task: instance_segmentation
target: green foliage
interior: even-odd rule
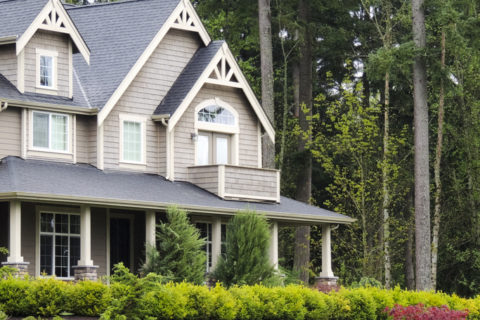
[[[21,280],[10,277],[11,278],[0,280],[0,310],[11,316],[17,316],[26,315],[30,314],[30,308],[29,301],[26,297],[31,287],[31,283],[26,280]]]
[[[230,221],[227,226],[226,239],[226,255],[220,259],[216,268],[213,273],[213,278],[221,282],[228,287],[235,284],[242,285],[251,285],[262,282],[266,283],[275,281],[274,269],[269,260],[269,227],[265,218],[253,211],[246,211],[244,212],[238,212]]]
[[[363,277],[360,280],[360,281],[352,283],[350,287],[352,288],[369,287],[383,288],[383,286],[380,281],[377,280],[373,278]]]
[[[110,291],[106,286],[99,282],[85,281],[81,281],[72,287],[71,285],[71,289],[68,293],[68,308],[73,314],[84,316],[95,316],[104,312],[109,305],[111,300]]]
[[[56,316],[64,310],[68,298],[67,294],[69,291],[69,284],[65,282],[56,280],[52,277],[47,279],[38,279],[34,281],[31,281],[29,289],[27,293],[26,300],[28,301],[30,314],[35,314],[44,317]]]
[[[175,207],[169,207],[167,211],[167,222],[158,225],[157,239],[159,244],[157,248],[148,248],[147,253],[147,260],[142,269],[143,274],[152,272],[163,275],[176,282],[188,281],[199,284],[204,282],[205,264],[206,255],[202,248],[206,240],[200,238],[199,231],[189,221],[186,212]]]
[[[8,316],[2,311],[0,311],[0,320],[7,320],[8,318]]]

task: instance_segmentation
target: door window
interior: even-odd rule
[[[230,136],[225,134],[212,133],[208,132],[200,132],[198,136],[197,147],[197,165],[222,164],[229,164],[231,156]]]

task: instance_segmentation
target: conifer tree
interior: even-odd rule
[[[185,211],[173,206],[167,209],[167,221],[157,225],[157,248],[151,247],[147,249],[147,260],[142,269],[143,274],[153,272],[165,276],[175,282],[185,281],[200,284],[204,282],[205,264],[206,256],[202,248],[205,244],[205,240],[200,238],[200,233],[189,221]]]
[[[265,218],[253,211],[238,212],[231,220],[227,226],[226,243],[226,255],[221,257],[215,270],[214,269],[213,277],[227,286],[236,285],[251,285],[262,282],[270,282],[274,276],[274,268],[269,259],[269,227]]]

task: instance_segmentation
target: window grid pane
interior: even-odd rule
[[[198,113],[198,121],[214,123],[226,125],[235,125],[235,118],[233,114],[229,111],[222,107],[215,105],[211,105],[201,109]]]
[[[62,115],[51,115],[51,119],[52,123],[51,128],[52,131],[51,136],[52,141],[51,142],[51,148],[54,150],[67,151],[67,138],[68,134],[67,129],[67,117]]]
[[[123,121],[123,160],[127,161],[140,162],[142,161],[142,142],[141,123],[137,122],[129,121]]]
[[[33,147],[49,148],[49,115],[42,113],[33,113]]]
[[[49,56],[40,56],[40,85],[46,87],[53,87],[53,57]]]

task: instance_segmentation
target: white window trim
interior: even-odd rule
[[[58,90],[58,85],[57,87],[58,79],[57,66],[58,56],[58,52],[54,51],[36,48],[36,90],[37,93],[42,93],[51,94]],[[53,75],[52,82],[52,86],[48,87],[49,86],[42,86],[40,83],[40,56],[45,56],[52,57],[52,77]]]
[[[35,258],[35,277],[47,277],[45,278],[53,277],[63,280],[74,280],[74,276],[68,277],[57,277],[53,274],[54,275],[43,276],[41,275],[40,264],[40,254],[41,224],[40,226],[41,218],[41,213],[65,214],[72,215],[76,215],[80,216],[80,209],[78,208],[57,207],[43,206],[36,206],[36,222],[35,226],[36,226]],[[81,232],[78,237],[81,238]],[[53,256],[55,256],[55,252],[53,252]],[[54,268],[53,264],[51,268]],[[54,269],[52,269],[52,270],[54,274]]]
[[[71,151],[72,144],[71,140],[73,136],[71,121],[72,121],[72,117],[68,114],[31,110],[29,120],[29,150],[34,151],[46,152],[51,153],[56,153],[62,155],[72,155],[72,149]],[[50,144],[51,146],[51,115],[56,115],[63,116],[67,117],[67,150],[59,150],[51,149]],[[34,136],[33,125],[34,113],[45,114],[49,115],[49,148],[35,147],[33,144],[33,134]]]
[[[139,165],[145,168],[146,164],[146,154],[147,156],[146,147],[146,128],[147,124],[148,116],[143,116],[127,114],[119,114],[119,126],[120,130],[119,135],[119,161],[120,165],[126,168],[133,169],[138,169],[135,167]],[[124,121],[128,121],[140,123],[141,127],[141,161],[137,162],[135,161],[125,160],[123,157],[123,149]]]
[[[195,107],[194,120],[194,126],[195,134],[198,136],[199,131],[213,132],[218,133],[222,133],[227,135],[231,135],[231,159],[232,165],[239,165],[239,136],[240,132],[239,125],[239,115],[237,111],[230,105],[219,98],[215,97],[214,99],[210,99],[203,101]],[[208,122],[198,121],[198,112],[202,109],[211,105],[217,105],[227,110],[233,114],[235,119],[234,125],[227,125]],[[194,161],[195,166],[197,162],[197,142],[195,142]]]

